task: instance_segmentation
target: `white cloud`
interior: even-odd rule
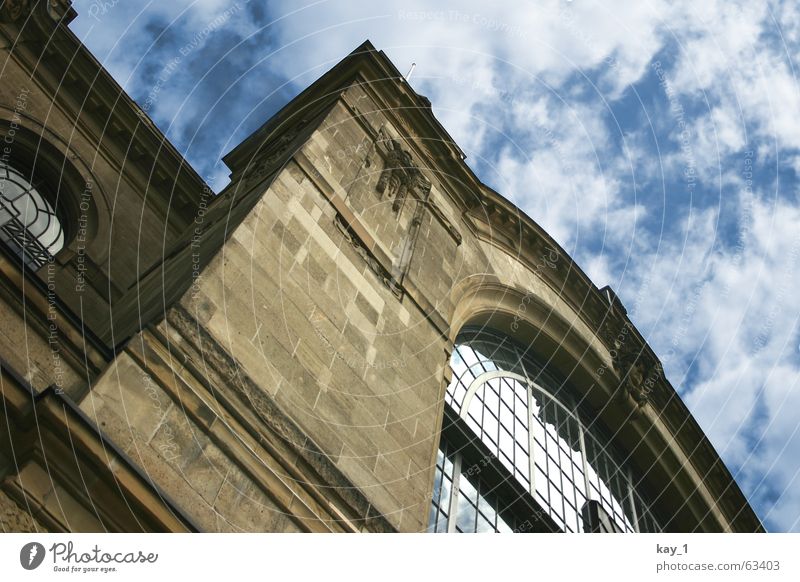
[[[775,503],[774,522],[797,528],[798,505],[780,492],[796,488],[800,455],[796,447],[786,447],[787,442],[796,442],[798,396],[792,390],[800,376],[800,359],[797,352],[800,297],[795,291],[800,285],[800,234],[797,230],[800,209],[791,203],[758,197],[741,205],[742,246],[721,252],[716,246],[716,211],[705,211],[688,231],[679,248],[667,246],[660,253],[637,257],[630,283],[645,290],[634,302],[635,317],[664,361],[669,376],[685,396],[688,405],[725,460],[754,479],[760,469],[766,471],[762,504],[771,507]],[[639,282],[645,264],[647,279]],[[768,502],[767,492],[779,498]]]

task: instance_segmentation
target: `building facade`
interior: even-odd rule
[[[464,155],[433,115],[430,102],[413,90],[385,55],[366,41],[224,157],[232,182],[216,196],[142,111],[78,41],[67,25],[75,15],[68,0],[5,1],[1,12],[0,160],[0,347],[3,411],[0,438],[0,522],[4,531],[264,531],[341,532],[501,531],[538,532],[762,531],[762,526],[725,466],[663,373],[659,360],[634,327],[611,289],[598,289],[548,234],[510,202],[481,182],[464,162]]]

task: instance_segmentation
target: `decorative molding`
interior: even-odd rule
[[[48,15],[55,21],[60,21],[66,18],[66,22],[67,24],[77,16],[76,12],[72,7],[72,0],[49,0],[47,4]]]
[[[9,437],[16,465],[11,475],[7,475],[0,488],[16,502],[28,508],[31,516],[48,530],[54,532],[74,530],[82,515],[95,520],[108,532],[192,532],[200,530],[187,512],[112,439],[68,396],[52,386],[38,393],[4,361],[0,361],[3,392],[1,399],[5,412],[0,428]],[[52,508],[44,497],[55,487],[61,488],[67,499],[71,497],[77,503],[66,516],[60,508]],[[21,481],[19,476],[31,464],[46,469],[47,480],[37,485]],[[84,475],[93,475],[90,481],[83,480]],[[34,432],[38,438],[29,438]]]
[[[381,196],[385,195],[389,198],[393,198],[392,210],[397,213],[410,190],[420,200],[426,199],[432,187],[431,183],[414,163],[411,155],[408,151],[403,149],[398,140],[391,138],[378,140],[377,144],[383,144],[385,150],[384,165],[375,189]]]
[[[21,19],[26,13],[35,18],[37,14],[48,17],[55,23],[62,22],[67,25],[77,16],[77,12],[72,8],[72,0],[3,0],[0,6],[0,21],[13,23]]]
[[[630,395],[640,408],[650,401],[650,396],[657,387],[666,381],[661,363],[649,353],[646,345],[640,341],[634,326],[630,321],[625,320],[616,334],[612,325],[602,325],[600,331],[601,336],[608,346],[614,370],[620,379],[619,391],[621,395]]]
[[[244,473],[262,493],[276,505],[283,514],[303,531],[329,533],[337,530],[334,521],[343,526],[343,531],[359,531],[341,513],[334,511],[329,513],[316,511],[305,496],[309,496],[324,507],[326,500],[319,490],[310,483],[307,475],[284,456],[285,450],[279,444],[265,438],[263,431],[253,430],[251,425],[235,408],[234,404],[216,390],[213,398],[210,392],[202,393],[219,380],[208,367],[198,370],[196,363],[203,358],[184,337],[180,335],[180,352],[176,343],[171,343],[166,334],[177,331],[151,326],[125,348],[127,353],[173,402],[182,407],[186,419],[195,424],[224,455],[230,463]],[[182,365],[188,374],[175,375],[174,358],[177,353],[183,360]],[[219,406],[212,410],[206,403],[214,399]],[[225,519],[231,520],[235,515],[226,515]]]
[[[399,280],[397,276],[387,276],[391,267],[391,260],[350,209],[342,197],[336,193],[335,188],[301,150],[294,155],[294,160],[307,177],[330,203],[335,213],[334,223],[358,253],[370,266],[382,282],[388,286],[399,299],[407,297],[415,304],[440,334],[444,340],[448,341],[449,325],[436,306],[427,300],[423,292],[414,285],[413,280],[405,277]],[[387,278],[391,278],[391,283],[385,283]]]
[[[0,20],[7,22],[14,22],[20,18],[29,8],[29,0],[4,0],[0,9]]]
[[[463,237],[459,231],[445,215],[439,206],[429,198],[426,202],[426,205],[430,210],[432,214],[440,223],[454,240],[457,246],[461,245],[463,241]]]
[[[347,91],[343,91],[341,102],[343,105],[351,114],[352,119],[356,121],[369,138],[376,144],[387,141],[388,139],[382,130],[374,128],[352,99]],[[425,196],[423,199],[426,206],[454,240],[457,246],[461,245],[463,241],[463,237],[461,233],[445,215],[439,206],[432,200],[430,196]],[[362,80],[353,84],[370,93],[369,84]],[[426,195],[429,189],[426,189],[422,195]],[[441,188],[443,184],[439,183],[436,187]],[[376,147],[376,150],[381,153],[380,148]],[[369,156],[366,162],[371,162]],[[450,198],[455,198],[451,193]],[[385,163],[384,172],[386,167]]]
[[[300,133],[309,123],[307,119],[303,118],[288,130],[280,135],[280,137],[259,153],[247,173],[248,181],[256,181],[270,175],[275,168],[276,163],[280,161],[289,150],[291,146]]]
[[[371,270],[383,284],[387,286],[398,299],[402,299],[404,292],[402,285],[383,265],[362,243],[360,239],[350,226],[345,223],[340,214],[337,214],[334,220],[337,227],[359,256],[362,257]]]
[[[306,462],[320,479],[319,487],[326,487],[337,494],[357,518],[357,522],[362,525],[364,530],[372,532],[395,532],[396,530],[388,521],[369,501],[360,489],[356,487],[330,458],[306,434],[292,419],[287,416],[267,392],[254,381],[244,368],[180,303],[168,311],[166,321],[202,356],[203,360],[219,378],[228,378],[225,386],[245,402],[249,403],[263,425],[259,430],[267,430],[296,452],[299,458]]]

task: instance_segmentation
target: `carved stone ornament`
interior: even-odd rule
[[[75,10],[71,10],[72,0],[48,0],[48,16],[55,21],[60,21],[67,15],[67,23],[73,19],[76,15]]]
[[[8,22],[14,22],[20,18],[24,13],[28,11],[29,5],[29,0],[3,0],[0,9],[0,13],[2,13],[2,20]]]
[[[376,186],[377,193],[393,199],[392,209],[395,213],[399,210],[409,191],[416,192],[419,199],[425,199],[431,188],[431,184],[413,162],[411,154],[403,148],[396,139],[387,139],[388,149],[384,166]]]
[[[37,13],[41,15],[46,15],[53,21],[68,24],[77,14],[72,8],[72,0],[39,0],[38,3],[30,0],[0,0],[0,21],[5,22],[16,22],[26,15],[35,17]]]
[[[308,123],[307,119],[302,119],[290,129],[284,133],[265,150],[261,152],[259,161],[255,162],[249,174],[249,178],[252,180],[260,179],[269,174],[274,167],[275,163],[281,159],[289,149],[301,131]]]
[[[649,400],[650,395],[663,377],[663,370],[661,364],[650,356],[645,350],[644,345],[639,343],[634,334],[634,328],[630,322],[625,322],[616,336],[610,337],[610,327],[605,327],[602,334],[604,339],[609,342],[611,356],[614,369],[620,379],[620,393],[630,395],[640,407],[644,406]]]
[[[338,214],[334,221],[337,227],[342,233],[346,239],[357,253],[367,264],[372,272],[377,276],[380,281],[388,287],[397,298],[402,298],[403,294],[403,289],[394,277],[383,266],[363,245],[357,235],[344,223]]]

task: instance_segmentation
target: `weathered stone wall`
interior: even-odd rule
[[[20,533],[41,533],[46,531],[30,514],[21,508],[0,489],[0,531],[7,533],[15,532]]]
[[[247,450],[239,440],[248,438],[244,431],[234,431],[235,422],[217,415],[204,402],[192,374],[174,359],[168,364],[160,359],[158,353],[164,347],[151,335],[137,336],[128,352],[121,354],[98,381],[82,406],[86,414],[168,495],[187,513],[202,531],[300,531],[299,524],[291,517],[293,497],[275,487],[270,488],[270,478],[259,475],[258,471],[271,470],[273,464],[266,454],[259,455],[257,445],[252,445],[255,450]]]
[[[24,318],[18,313],[17,308],[0,299],[0,352],[5,364],[26,380],[33,389],[40,392],[52,384],[68,394],[78,394],[85,385],[85,374],[67,351],[62,351],[61,341],[56,335],[52,336],[53,342],[49,343],[50,331],[43,322],[39,327],[33,317]]]
[[[430,465],[438,434],[437,423],[447,345],[416,308],[401,303],[376,276],[334,222],[333,210],[327,199],[293,162],[272,185],[247,219],[234,232],[224,249],[203,272],[200,290],[182,301],[188,311],[201,313],[201,323],[225,350],[238,359],[251,377],[309,437],[398,529],[420,531],[426,518]]]

